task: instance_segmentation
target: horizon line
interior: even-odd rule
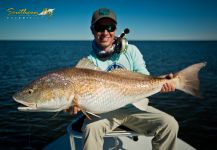
[[[0,41],[91,41],[94,39],[48,39],[50,40],[46,39],[0,39]],[[217,39],[148,39],[150,40],[146,39],[126,39],[129,41],[217,41]]]
[[[217,40],[208,40],[204,39],[206,40],[202,39],[204,40],[194,39],[196,40],[192,39],[194,40],[128,40],[128,42],[130,41],[135,42],[140,41],[155,42],[217,42]],[[53,42],[57,41],[62,42],[68,42],[72,41],[70,42],[77,41],[84,41],[91,42],[92,40],[35,40],[37,39],[31,40],[1,40],[0,38],[0,42],[50,42],[48,41],[52,42],[53,41]]]

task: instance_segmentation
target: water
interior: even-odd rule
[[[37,77],[49,71],[60,68],[72,66],[81,58],[89,54],[91,45],[91,41],[5,41],[1,41],[0,44],[0,128],[0,149],[8,150],[17,149],[41,149],[50,142],[66,132],[66,126],[73,117],[63,112],[57,113],[27,113],[17,111],[18,104],[11,99],[11,96],[19,89]],[[215,149],[215,139],[217,139],[217,87],[217,42],[213,41],[208,41],[204,42],[198,41],[192,42],[184,41],[180,42],[142,41],[133,41],[132,43],[138,46],[144,56],[149,71],[154,75],[159,75],[177,71],[191,64],[205,61],[209,64],[200,72],[201,86],[201,93],[204,99],[199,99],[188,95],[178,91],[173,93],[161,94],[156,94],[150,98],[150,105],[154,106],[174,116],[178,121],[180,126],[179,137],[191,145],[198,149]]]

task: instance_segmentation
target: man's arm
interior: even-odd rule
[[[146,67],[145,61],[142,54],[141,53],[137,47],[133,45],[131,45],[132,47],[130,48],[132,48],[130,52],[130,53],[132,59],[133,65],[133,70],[131,71],[141,73],[143,74],[150,75],[150,74],[147,68]]]

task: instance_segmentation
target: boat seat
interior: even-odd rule
[[[67,128],[67,133],[68,131],[70,141],[70,145],[73,150],[75,149],[75,142],[74,138],[77,138],[82,139],[82,133],[81,128],[83,124],[85,117],[84,115],[81,115],[76,118],[76,119],[71,122]],[[125,136],[129,137],[131,139],[136,142],[137,140],[138,142],[138,136],[141,135],[132,130],[124,126],[120,126],[113,131],[109,133],[104,136],[106,139],[106,137],[110,137],[114,138],[116,144],[114,145],[118,146],[118,137]]]

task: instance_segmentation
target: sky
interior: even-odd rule
[[[112,10],[116,13],[118,23],[117,28],[116,35],[121,34],[125,28],[130,28],[130,33],[126,36],[130,40],[217,40],[217,0],[0,0],[0,40],[90,40],[94,38],[90,30],[90,24],[93,11],[102,7],[108,8]],[[45,8],[54,9],[52,16],[30,15],[23,14],[9,15],[8,8],[13,8],[14,13],[24,9],[29,12],[36,12],[40,13]]]

